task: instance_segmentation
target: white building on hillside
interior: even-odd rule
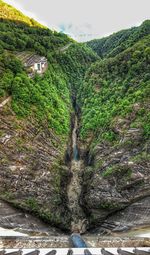
[[[33,71],[31,72],[36,72],[40,74],[44,73],[46,70],[48,66],[47,59],[45,57],[37,56],[39,55],[35,55],[26,60],[25,65],[26,67],[31,69]]]
[[[42,74],[46,71],[48,67],[48,63],[46,58],[44,56],[40,56],[35,54],[32,52],[27,52],[23,51],[25,52],[17,52],[16,54],[18,58],[22,61],[28,72],[30,77],[33,77],[35,73]]]

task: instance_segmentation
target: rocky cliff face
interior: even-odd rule
[[[102,143],[97,145],[89,151],[87,161],[89,165],[85,170],[83,186],[83,190],[81,202],[90,220],[92,226],[101,225],[105,220],[107,223],[107,217],[112,214],[117,215],[118,226],[123,220],[122,227],[127,225],[131,226],[148,223],[150,207],[148,202],[145,208],[145,202],[141,201],[149,201],[150,192],[150,188],[149,184],[150,180],[150,163],[149,154],[150,146],[149,141],[144,139],[143,134],[141,129],[134,128],[130,128],[130,121],[126,119],[118,119],[115,125],[116,130],[118,128],[120,142],[113,146],[109,143]],[[138,217],[135,224],[135,217],[131,217],[130,221],[126,219],[132,213],[130,208],[134,208],[134,214],[137,208],[137,210],[142,212]],[[115,216],[108,218],[108,223],[113,222],[115,228]],[[114,212],[124,210],[119,215]],[[94,160],[90,161],[92,157]]]
[[[6,20],[7,16],[0,23],[0,30],[2,31],[0,55],[1,62],[0,73],[0,157],[0,198],[10,202],[15,206],[31,212],[50,224],[61,228],[65,230],[70,230],[71,220],[71,213],[68,206],[68,199],[67,188],[70,177],[69,171],[71,156],[71,118],[72,111],[71,98],[71,87],[79,83],[83,78],[85,72],[92,62],[96,61],[98,58],[94,52],[84,45],[80,45],[61,33],[52,32],[48,29],[35,27],[31,27],[21,21],[16,23],[15,21]],[[41,78],[38,74],[30,79],[27,74],[22,63],[29,51],[47,58],[48,62],[48,69]],[[0,2],[0,8],[11,9],[12,13],[12,18],[15,14],[15,10],[8,7]],[[22,56],[22,62],[18,59],[18,55]],[[9,37],[6,44],[5,35]],[[9,39],[13,37],[13,42]]]
[[[124,209],[107,218],[102,225],[102,227],[97,230],[100,231],[105,231],[105,233],[110,233],[116,232],[120,233],[121,232],[125,232],[133,228],[138,229],[140,225],[141,226],[149,226],[150,203],[150,196],[143,198],[133,203]]]
[[[84,81],[81,86],[78,96],[78,100],[81,110],[80,137],[82,154],[85,159],[85,171],[83,175],[83,186],[81,199],[81,203],[84,208],[91,227],[101,225],[108,217],[120,210],[124,210],[124,216],[127,217],[128,211],[124,209],[145,198],[150,196],[150,188],[149,184],[150,180],[150,130],[149,125],[150,117],[149,112],[150,108],[149,95],[149,55],[148,51],[149,45],[149,36],[146,36],[131,47],[113,57],[98,61],[90,67],[86,73]],[[141,201],[140,206],[138,210],[143,210]],[[141,224],[141,220],[137,219],[137,224]],[[135,224],[131,218],[131,224]],[[148,205],[147,210],[150,210]],[[120,221],[122,216],[120,214]]]
[[[63,141],[45,126],[40,126],[33,119],[19,120],[13,113],[8,104],[1,109],[0,128],[1,128],[0,135],[0,197],[12,203],[12,204],[25,210],[33,212],[44,220],[54,225],[60,226],[65,229],[69,227],[69,214],[67,208],[67,199],[65,190],[67,183],[67,169],[63,162],[66,148],[66,142]]]
[[[0,201],[0,233],[5,234],[5,230],[3,233],[4,228],[6,231],[6,236],[10,236],[9,231],[15,235],[16,231],[21,234],[26,236],[27,235],[35,235],[33,236],[39,235],[43,236],[48,235],[57,236],[57,235],[61,236],[63,234],[59,230],[55,228],[50,226],[42,221],[36,217],[20,210],[12,207],[12,205],[1,200]]]
[[[129,34],[123,31],[109,38],[105,46],[105,51],[101,56],[105,59],[101,60],[90,48],[83,44],[78,44],[62,33],[56,33],[38,26],[32,21],[0,1],[0,7],[5,17],[1,17],[0,29],[2,33],[0,44],[0,130],[0,199],[9,201],[12,205],[34,213],[45,221],[51,224],[66,230],[71,230],[71,222],[75,223],[72,230],[77,231],[75,219],[80,226],[83,222],[83,233],[88,222],[89,228],[102,225],[108,219],[115,221],[115,219],[107,217],[121,210],[127,215],[129,207],[145,199],[149,199],[150,194],[149,179],[150,160],[149,153],[149,139],[150,134],[149,121],[149,87],[150,53],[149,38],[150,22],[144,23],[133,35],[131,30]],[[42,78],[37,75],[30,80],[20,60],[16,56],[16,51],[22,55],[33,52],[48,59],[48,69]],[[75,124],[74,116],[70,122],[73,110],[71,104],[71,96],[79,124]],[[118,47],[120,43],[120,35],[123,43],[122,48]],[[77,154],[73,161],[73,150],[76,150]],[[122,218],[121,214],[117,214],[117,221]],[[141,209],[145,202],[140,202]],[[11,16],[14,21],[9,21]],[[131,40],[125,40],[126,36]],[[141,224],[141,219],[137,223]]]

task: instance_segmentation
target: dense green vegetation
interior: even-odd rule
[[[81,126],[81,137],[84,138],[94,133],[97,140],[113,142],[117,141],[118,133],[116,130],[116,126],[119,119],[130,119],[131,124],[130,128],[142,128],[144,137],[147,138],[150,134],[148,103],[150,75],[149,76],[150,58],[149,60],[150,50],[149,38],[150,30],[150,20],[145,20],[140,27],[134,27],[130,29],[120,31],[105,38],[93,40],[86,44],[97,53],[102,59],[94,64],[92,66],[86,73],[85,80],[79,91],[79,100],[82,111]]]
[[[85,157],[85,167],[83,177],[83,189],[81,193],[86,193],[84,212],[87,207],[87,216],[91,218],[96,215],[95,221],[97,225],[97,207],[109,210],[117,210],[122,208],[122,202],[113,201],[112,194],[108,197],[102,191],[102,197],[98,198],[101,193],[98,189],[105,186],[113,190],[118,186],[125,185],[141,167],[143,172],[147,172],[141,164],[146,165],[149,158],[147,141],[150,136],[150,114],[149,110],[150,78],[150,21],[146,21],[139,27],[121,31],[106,38],[85,43],[77,43],[64,34],[51,31],[34,21],[0,0],[0,85],[0,103],[8,97],[12,99],[4,107],[2,111],[2,122],[1,135],[6,143],[2,144],[1,156],[2,162],[2,188],[1,197],[19,207],[31,211],[48,222],[67,229],[69,228],[71,214],[67,207],[67,187],[70,176],[68,169],[65,164],[70,155],[66,155],[66,162],[64,156],[67,149],[68,138],[70,138],[70,120],[72,109],[71,98],[77,98],[79,125],[78,131],[81,148],[81,156]],[[28,71],[19,57],[27,54],[45,56],[48,61],[48,68],[42,76],[35,74],[29,79]],[[138,167],[132,170],[133,163],[138,163]],[[96,214],[90,211],[94,206]],[[119,159],[118,153],[122,153]],[[133,146],[133,151],[129,150]]]
[[[58,134],[67,135],[69,131],[71,102],[70,97],[70,86],[71,82],[75,81],[75,77],[83,76],[83,74],[92,61],[96,60],[95,54],[85,46],[80,46],[65,35],[61,33],[54,32],[46,28],[40,28],[36,22],[31,24],[30,23],[30,19],[19,12],[12,7],[0,1],[1,14],[0,31],[1,31],[0,38],[0,74],[1,78],[0,85],[0,97],[4,97],[10,95],[12,96],[12,108],[18,117],[22,117],[35,116],[41,123],[46,124]],[[36,75],[33,80],[29,78],[23,65],[16,55],[17,51],[29,51],[47,57],[49,66],[47,71],[43,77]],[[72,46],[66,52],[60,51],[63,47],[72,42]],[[18,20],[17,23],[13,20]]]
[[[10,5],[9,5],[1,0],[0,1],[0,18],[11,20],[24,22],[25,23],[30,26],[45,27],[43,26],[33,19],[26,16],[19,11],[15,9],[15,8]]]
[[[65,74],[66,72],[67,76],[68,78],[69,76],[69,81],[71,89],[76,93],[77,93],[77,90],[82,82],[86,71],[91,64],[93,62],[94,62],[99,59],[97,55],[89,48],[85,45],[82,44],[81,43],[79,48],[79,44],[75,43],[69,47],[67,51],[62,54],[58,53],[57,56],[57,60],[61,66]]]
[[[22,22],[18,22],[2,19],[1,18],[0,27],[0,32],[1,30],[0,39],[0,46],[1,52],[3,48],[9,50],[9,51],[20,50],[18,51],[30,50],[42,55],[50,57],[52,53],[65,45],[70,42],[72,42],[73,41],[64,34],[55,32],[54,32],[46,28],[35,27],[31,27]]]
[[[69,131],[70,107],[70,89],[76,90],[82,111],[81,128],[81,135],[84,139],[91,132],[98,133],[102,139],[112,141],[116,140],[116,134],[113,130],[113,124],[114,120],[117,116],[124,117],[132,113],[135,104],[139,104],[140,110],[137,114],[136,118],[132,123],[133,127],[143,126],[145,136],[149,136],[148,113],[146,103],[148,94],[149,76],[149,56],[150,50],[149,43],[150,21],[145,21],[141,26],[121,31],[106,38],[99,40],[95,40],[87,43],[92,49],[88,47],[84,44],[79,45],[62,33],[53,32],[46,28],[42,28],[35,22],[30,23],[30,19],[1,1],[0,3],[1,11],[1,19],[0,28],[1,32],[0,39],[0,56],[1,60],[0,71],[1,78],[0,85],[0,96],[4,97],[8,95],[12,95],[12,107],[17,116],[22,117],[26,117],[30,115],[36,116],[41,123],[46,123],[59,134],[67,134]],[[49,67],[43,78],[36,75],[34,79],[29,79],[22,63],[15,55],[15,51],[30,51],[47,57],[49,63]],[[93,48],[104,60],[99,60],[90,68],[86,74],[84,83],[82,82],[85,72],[92,63],[99,59],[92,50]],[[72,44],[65,51],[60,50],[68,44]],[[13,20],[18,20],[17,23]]]
[[[67,207],[67,199],[66,188],[68,181],[68,170],[65,165],[64,156],[67,148],[68,138],[70,134],[70,120],[72,109],[71,97],[74,90],[83,78],[85,72],[88,68],[98,57],[91,49],[84,45],[80,45],[65,35],[61,33],[54,32],[46,28],[42,28],[35,24],[30,25],[30,19],[25,17],[13,8],[0,1],[0,10],[7,15],[1,15],[0,30],[0,103],[10,95],[11,100],[2,108],[2,114],[1,123],[3,123],[0,136],[5,136],[5,123],[9,123],[6,130],[13,130],[15,135],[11,140],[11,145],[8,143],[4,151],[2,147],[0,158],[2,159],[1,174],[6,167],[5,175],[11,164],[17,164],[20,154],[24,156],[21,159],[21,164],[26,165],[25,171],[19,173],[19,181],[17,189],[6,186],[4,182],[0,196],[17,207],[28,210],[49,223],[65,228],[69,228],[70,220],[70,213]],[[33,74],[32,79],[27,75],[32,73],[29,68],[25,68],[23,58],[35,55],[45,56],[48,61],[48,68],[43,75]],[[14,178],[18,172],[14,172],[7,175],[7,179]],[[18,200],[18,193],[21,189],[24,195]],[[25,180],[29,179],[29,186],[27,186]]]
[[[94,134],[97,142],[103,141],[116,142],[118,134],[116,126],[118,119],[128,119],[131,128],[142,128],[144,137],[147,138],[150,136],[150,115],[148,107],[149,103],[148,104],[150,89],[150,76],[149,72],[150,68],[150,36],[146,36],[146,37],[114,58],[106,58],[93,64],[86,74],[84,84],[80,87],[79,98],[80,106],[82,110],[81,121],[81,137],[85,138],[90,135]]]
[[[44,77],[36,76],[33,80],[28,77],[21,62],[12,54],[5,52],[0,56],[1,60],[1,66],[2,74],[1,72],[0,91],[0,95],[3,97],[7,95],[12,95],[12,108],[18,117],[27,117],[30,115],[37,118],[41,123],[46,124],[51,128],[58,134],[67,134],[69,131],[69,125],[70,117],[68,109],[70,106],[70,96],[68,87],[67,83],[67,79],[61,69],[56,64],[50,65]]]
[[[150,20],[147,20],[143,22],[141,26],[137,27],[134,27],[130,29],[123,30],[113,34],[112,35],[101,39],[97,39],[87,42],[87,45],[93,49],[101,58],[108,57],[113,57],[125,50],[129,47],[133,46],[134,44],[150,33]]]

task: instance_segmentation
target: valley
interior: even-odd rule
[[[0,42],[0,196],[0,228],[13,230],[31,236],[50,236],[64,238],[64,248],[67,244],[66,238],[72,233],[81,233],[92,243],[96,235],[106,238],[121,235],[134,236],[134,230],[141,231],[141,235],[149,233],[150,219],[150,124],[150,85],[150,20],[144,21],[141,26],[118,32],[108,37],[84,43],[78,43],[63,33],[59,33],[42,26],[0,0],[1,16],[0,27],[1,31]],[[46,61],[47,67],[42,75],[35,73],[31,76],[23,61],[17,56],[28,56],[35,56]]]

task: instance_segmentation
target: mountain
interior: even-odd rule
[[[31,26],[44,28],[45,27],[33,19],[28,17],[29,16],[26,16],[18,10],[17,10],[13,7],[10,5],[6,3],[1,0],[0,1],[0,19],[5,19],[14,21],[19,22],[19,21],[23,22],[28,25]]]
[[[123,224],[128,227],[135,223],[135,219],[132,214],[133,210],[139,210],[138,205],[143,198],[147,197],[147,205],[149,200],[148,196],[150,191],[149,187],[150,145],[150,102],[149,98],[150,94],[150,34],[138,40],[135,44],[113,57],[106,57],[102,60],[98,61],[91,66],[86,73],[84,81],[81,86],[78,95],[78,103],[81,109],[80,124],[80,141],[86,149],[86,158],[87,166],[84,173],[83,192],[82,203],[89,216],[89,220],[93,226],[97,226],[98,221],[101,225],[112,212],[128,207],[133,204],[135,208],[131,207],[130,211],[126,210],[126,214],[122,218]],[[131,215],[130,221],[127,220],[127,214]],[[116,226],[121,223],[115,222]],[[141,207],[142,214],[144,213]],[[138,202],[137,205],[133,203]]]
[[[95,53],[90,49],[85,46],[81,46],[64,34],[51,31],[47,28],[43,28],[35,22],[30,22],[31,20],[12,7],[1,1],[0,4],[1,15],[0,30],[0,99],[0,109],[1,113],[0,122],[0,191],[0,197],[10,202],[14,205],[33,212],[44,220],[61,227],[64,229],[69,227],[71,214],[67,208],[67,197],[66,192],[69,173],[64,159],[68,146],[68,138],[70,135],[70,127],[72,107],[70,94],[72,89],[73,82],[79,81],[83,76],[85,71],[90,65],[94,61],[98,59]],[[46,57],[48,61],[48,68],[43,76],[35,75],[34,79],[29,78],[27,70],[18,55],[22,55],[24,57],[37,55]]]
[[[86,43],[78,43],[64,34],[56,32],[42,26],[24,15],[12,7],[0,1],[1,18],[0,27],[0,143],[0,198],[8,202],[13,206],[33,213],[45,221],[64,230],[72,231],[74,223],[83,225],[82,233],[94,227],[98,229],[99,234],[104,229],[124,228],[143,224],[148,225],[148,216],[150,194],[149,181],[150,158],[149,153],[149,139],[150,135],[149,122],[149,86],[150,76],[149,72],[150,64],[150,21],[145,21],[140,27],[121,31],[106,38]],[[42,75],[30,72],[23,61],[28,56],[32,59],[47,58],[48,67]],[[132,214],[133,210],[139,210],[137,221]],[[129,221],[127,216],[128,214],[133,218]],[[81,231],[80,226],[74,230]],[[83,213],[84,217],[79,218]]]
[[[97,39],[87,42],[87,45],[93,49],[101,58],[106,57],[113,57],[130,47],[134,45],[137,42],[146,36],[150,33],[150,20],[147,20],[143,22],[141,26],[128,29],[120,31],[109,36],[101,39]]]

